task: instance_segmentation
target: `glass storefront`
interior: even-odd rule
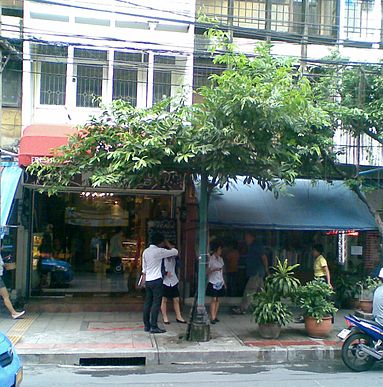
[[[325,255],[332,273],[335,277],[342,272],[363,272],[363,258],[366,248],[365,232],[345,231],[334,230],[330,231],[273,230],[251,230],[260,244],[264,246],[265,252],[269,259],[269,265],[274,265],[277,258],[283,260],[287,258],[289,265],[300,264],[295,271],[298,278],[304,282],[313,279],[313,267],[314,259],[311,253],[313,244],[319,243],[324,246]],[[219,239],[225,247],[223,251],[223,257],[225,261],[227,282],[234,284],[228,296],[242,296],[246,280],[246,245],[244,241],[245,230],[235,229],[228,230],[210,228],[210,237]],[[235,248],[239,253],[239,258],[237,262],[233,262],[231,252]]]
[[[141,256],[150,235],[154,230],[163,232],[167,238],[177,244],[176,223],[174,218],[173,199],[170,195],[157,196],[141,195],[124,195],[111,192],[91,192],[63,193],[49,198],[45,193],[34,192],[33,231],[31,237],[31,295],[44,295],[86,293],[123,293],[134,294],[141,291],[135,289],[138,276],[141,270]],[[116,262],[113,262],[114,248],[111,243],[113,237],[120,249]]]

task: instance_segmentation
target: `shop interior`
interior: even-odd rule
[[[85,192],[65,193],[50,197],[43,193],[35,192],[33,218],[31,278],[31,295],[77,294],[112,293],[122,293],[134,296],[141,292],[135,288],[141,271],[141,255],[147,244],[151,232],[160,231],[176,242],[176,222],[174,218],[174,201],[172,196],[127,195],[110,192]],[[122,231],[121,265],[114,267],[110,265],[111,239],[118,231]]]
[[[310,231],[295,230],[251,230],[254,234],[258,243],[264,246],[265,252],[269,259],[269,266],[275,265],[277,258],[283,260],[287,258],[289,265],[299,264],[299,266],[295,271],[297,277],[303,282],[313,279],[313,271],[314,259],[311,251],[313,244],[319,243],[324,246],[325,256],[328,262],[333,278],[342,273],[347,272],[351,273],[363,271],[363,254],[365,247],[365,233],[351,230]],[[227,247],[234,246],[238,249],[240,258],[236,267],[236,272],[230,275],[234,278],[235,287],[229,296],[242,296],[246,280],[246,254],[247,250],[244,238],[246,230],[236,229],[213,229],[209,230],[211,238],[215,238],[222,241],[224,246],[223,255],[226,267],[233,266],[227,260]]]

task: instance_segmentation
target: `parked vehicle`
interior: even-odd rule
[[[347,367],[354,371],[359,372],[366,371],[372,368],[375,362],[383,359],[383,326],[373,321],[359,318],[353,315],[349,315],[344,317],[349,328],[341,330],[337,336],[344,341],[341,353],[343,361]]]
[[[0,386],[5,387],[17,387],[21,384],[23,377],[23,369],[21,361],[14,348],[7,336],[0,332]]]
[[[71,264],[65,261],[52,258],[42,258],[40,265],[41,265],[39,270],[44,277],[45,286],[49,287],[52,286],[61,286],[67,284],[73,280],[74,275],[73,270]]]

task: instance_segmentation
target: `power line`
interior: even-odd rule
[[[195,21],[195,18],[191,19],[187,21],[181,19],[163,18],[165,17],[138,14],[134,14],[126,12],[116,11],[104,9],[103,10],[95,8],[81,6],[69,4],[63,4],[59,2],[55,2],[51,0],[30,0],[37,3],[41,3],[66,7],[78,9],[96,11],[108,13],[113,14],[119,14],[127,16],[132,16],[142,18],[158,20],[167,21],[178,23],[184,23],[186,22],[193,25],[204,28],[208,28],[214,26],[222,29],[226,29],[230,28],[231,31],[240,33],[244,33],[245,30],[251,30],[247,28],[242,28],[235,26],[230,26],[226,24],[220,22],[216,25],[206,24]],[[272,33],[278,31],[264,30],[257,29],[256,34],[269,38]],[[298,43],[302,43],[302,37],[298,34],[296,38],[289,35],[289,41],[293,42],[294,40]],[[306,36],[310,39],[318,38],[318,35],[308,34],[304,36]],[[321,36],[319,35],[320,39],[328,39],[333,40],[333,37]],[[283,21],[275,21],[281,25],[283,25],[286,23]],[[333,24],[329,24],[329,27],[333,27]],[[260,19],[263,23],[266,20]],[[371,42],[372,44],[381,42]],[[275,37],[274,38],[276,40],[280,40]],[[359,43],[357,40],[355,43]]]
[[[160,20],[164,21],[180,23],[195,24],[195,19],[194,14],[190,20],[186,20],[170,18],[159,16],[144,15],[136,13],[125,12],[113,10],[105,9],[100,9],[89,7],[79,5],[75,5],[66,3],[57,2],[50,0],[29,0],[32,2],[50,5],[60,6],[69,8],[74,9],[78,9],[88,11],[97,11],[110,14],[114,14],[126,16],[131,16],[133,17],[149,19],[157,21]]]

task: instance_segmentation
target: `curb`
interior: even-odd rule
[[[145,358],[145,365],[195,364],[240,363],[285,363],[319,361],[331,361],[340,357],[340,347],[318,346],[313,347],[295,346],[285,348],[279,347],[244,347],[243,349],[234,351],[230,349],[192,350],[181,349],[177,350],[162,349],[162,348],[144,351],[137,351],[137,350],[118,352],[82,352],[82,353],[42,351],[37,353],[19,350],[18,352],[22,359],[24,364],[45,364],[68,365],[80,365],[83,359],[113,359],[128,359]]]

